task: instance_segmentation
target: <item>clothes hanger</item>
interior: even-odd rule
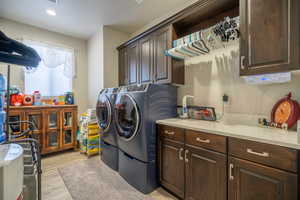
[[[19,65],[31,68],[34,68],[38,66],[41,59],[40,57],[34,49],[25,45],[20,42],[17,41],[9,38],[0,30],[0,62]]]
[[[215,35],[220,37],[223,43],[224,42],[228,42],[232,40],[234,40],[240,37],[240,33],[238,29],[238,21],[235,19],[229,18],[231,17],[226,17],[224,20],[213,27],[213,31],[215,34]]]

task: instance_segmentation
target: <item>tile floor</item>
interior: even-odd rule
[[[78,152],[68,151],[68,152],[47,156],[42,159],[42,167],[43,171],[42,180],[42,200],[73,200],[67,189],[63,181],[63,180],[58,171],[58,168],[65,166],[77,161],[82,160],[89,159],[84,155],[83,155]],[[150,194],[155,200],[178,200],[174,197],[161,188],[160,188]]]

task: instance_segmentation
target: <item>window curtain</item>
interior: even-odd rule
[[[44,66],[50,68],[54,68],[58,67],[63,66],[64,70],[64,75],[70,78],[74,78],[75,76],[75,53],[74,49],[70,49],[59,47],[55,47],[51,45],[27,40],[23,40],[25,44],[32,47],[37,50],[38,54],[41,56],[42,60]],[[32,70],[28,70],[29,73]]]
[[[27,45],[35,49],[38,53],[42,59],[38,68],[31,69],[29,68],[25,69],[25,93],[30,94],[37,90],[40,91],[43,96],[57,96],[62,95],[66,92],[72,91],[72,82],[75,77],[75,50],[71,49],[57,47],[50,45],[37,42],[30,41],[24,40],[23,42]]]

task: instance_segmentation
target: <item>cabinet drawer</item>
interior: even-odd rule
[[[184,141],[184,129],[172,127],[163,125],[159,125],[159,129],[160,137],[165,138],[167,138],[173,140],[178,141],[183,143]]]
[[[297,150],[291,149],[284,147],[268,144],[261,143],[252,141],[237,139],[233,138],[229,138],[229,154],[236,157],[252,161],[258,163],[281,169],[294,172],[297,172],[298,164],[297,166],[298,154]]]
[[[190,130],[186,130],[185,138],[186,144],[190,145],[197,146],[220,152],[225,153],[227,152],[226,145],[226,137],[212,134],[200,132],[198,132]]]

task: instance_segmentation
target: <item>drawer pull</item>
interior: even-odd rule
[[[185,150],[185,162],[188,163],[189,161],[187,155],[188,157],[189,150]]]
[[[205,143],[209,144],[210,142],[210,140],[208,139],[204,140],[198,137],[196,139],[197,142]]]
[[[164,133],[168,135],[174,135],[176,133],[173,131],[169,131],[165,130]]]
[[[261,153],[256,152],[251,149],[248,148],[247,151],[247,153],[259,156],[264,157],[269,157],[269,153],[265,152]]]
[[[183,160],[183,158],[182,153],[184,149],[182,148],[180,148],[179,153],[179,160]]]
[[[245,56],[241,56],[241,69],[244,70],[245,68],[245,59],[246,57]]]
[[[234,180],[233,172],[234,166],[235,165],[231,164],[229,166],[229,178],[231,181]]]

